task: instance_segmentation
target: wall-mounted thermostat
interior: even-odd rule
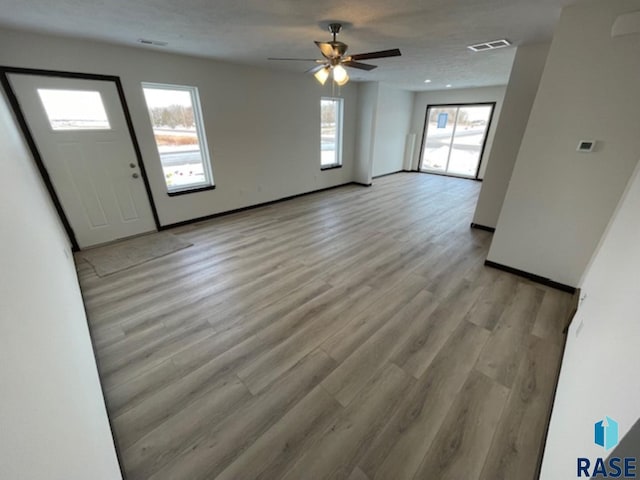
[[[581,140],[578,145],[577,150],[577,151],[582,152],[591,152],[595,149],[596,141],[594,140]]]

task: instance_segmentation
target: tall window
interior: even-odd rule
[[[170,195],[208,188],[214,185],[198,94],[197,87],[143,83],[143,90],[164,174],[166,185]]]
[[[342,134],[343,112],[343,98],[323,97],[321,100],[321,169],[335,168],[341,166],[342,162]]]

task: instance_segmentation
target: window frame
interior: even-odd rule
[[[496,110],[497,102],[493,101],[482,101],[480,102],[456,103],[428,104],[426,107],[424,125],[422,132],[422,138],[418,162],[416,171],[422,173],[483,181],[479,176],[482,166],[482,164],[491,132],[492,123]],[[488,121],[487,121],[475,175],[470,175],[458,174],[453,172],[433,170],[423,168],[424,157],[427,146],[427,138],[429,123],[430,113],[432,109],[452,108],[457,108],[455,123],[457,128],[459,109],[467,107],[475,107],[477,106],[486,106],[491,108]],[[455,140],[455,129],[450,142],[450,150],[448,155],[447,168],[448,168],[453,143]]]
[[[213,168],[206,135],[199,93],[198,87],[194,86],[152,82],[141,82],[143,97],[152,130],[153,131],[154,125],[149,106],[147,102],[144,90],[149,89],[188,92],[190,96],[194,119],[196,133],[199,145],[202,164],[205,177],[205,181],[203,182],[180,186],[173,188],[166,184],[166,179],[164,175],[164,168],[160,151],[154,135],[153,141],[156,147],[161,168],[163,169],[163,177],[168,196],[175,196],[211,190],[215,189],[215,182],[213,174]]]
[[[321,171],[339,168],[342,168],[343,132],[344,101],[343,97],[322,96],[320,100],[320,106],[322,110],[322,101],[332,101],[337,105],[336,120],[336,148],[335,163],[324,165],[322,163],[322,140],[320,143],[320,161],[320,169]],[[320,115],[321,130],[322,128],[322,116]]]

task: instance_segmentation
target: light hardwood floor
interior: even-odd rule
[[[348,186],[179,228],[171,232],[193,243],[192,247],[102,279],[80,258],[77,264],[109,410],[128,479],[301,479],[398,480],[403,479],[534,480],[562,351],[562,329],[571,301],[571,296],[483,266],[492,234],[468,228],[481,184],[472,181],[405,172],[375,180],[373,188]]]

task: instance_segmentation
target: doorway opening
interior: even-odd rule
[[[419,167],[419,171],[467,178],[478,179],[481,163],[496,102],[489,103],[459,104],[427,105]]]

